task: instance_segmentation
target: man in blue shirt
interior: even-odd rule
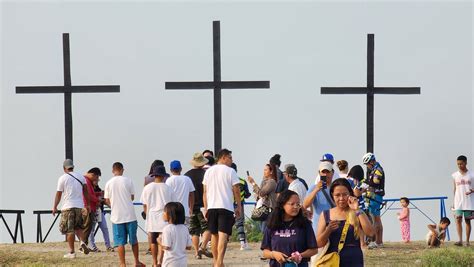
[[[311,186],[308,191],[304,200],[303,205],[304,209],[310,208],[312,216],[312,222],[313,230],[316,232],[320,214],[325,210],[329,210],[334,205],[332,200],[330,196],[329,188],[332,182],[333,177],[334,173],[333,167],[331,163],[327,161],[322,161],[319,166],[319,170],[318,174],[322,177],[327,177],[322,179],[317,183]]]

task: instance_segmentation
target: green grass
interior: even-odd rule
[[[260,222],[255,221],[251,219],[247,219],[245,222],[244,227],[246,235],[247,242],[261,242],[263,238],[263,234],[260,230]],[[233,229],[231,239],[230,237],[231,242],[238,242],[239,240],[238,236],[237,235],[237,230],[234,225]]]
[[[421,257],[423,266],[474,266],[474,248],[466,247],[461,248],[455,247],[445,247],[447,248],[431,249],[425,252]]]

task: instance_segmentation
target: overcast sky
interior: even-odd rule
[[[452,201],[451,173],[456,170],[455,159],[459,154],[473,157],[473,26],[472,21],[473,5],[470,1],[448,2],[322,2],[318,1],[264,2],[240,1],[231,3],[195,1],[177,3],[167,2],[115,3],[1,2],[1,144],[0,209],[25,209],[24,224],[26,242],[34,242],[36,225],[32,210],[51,209],[64,158],[64,118],[63,95],[15,95],[15,85],[63,85],[62,32],[70,32],[72,85],[120,84],[120,94],[73,94],[74,154],[77,172],[83,173],[96,165],[103,170],[102,187],[111,176],[111,164],[120,160],[125,166],[125,174],[134,180],[139,198],[143,180],[153,159],[181,160],[186,171],[193,153],[213,146],[213,106],[211,90],[164,91],[165,81],[206,81],[212,79],[212,20],[221,20],[222,80],[270,80],[270,90],[230,90],[222,92],[223,120],[223,146],[231,149],[242,177],[248,169],[257,180],[261,180],[263,166],[274,153],[281,153],[283,164],[295,162],[300,176],[313,183],[321,154],[331,152],[338,159],[347,159],[351,165],[360,164],[366,145],[366,97],[362,95],[320,95],[320,86],[365,86],[367,33],[375,33],[375,86],[421,86],[421,95],[375,95],[375,152],[386,172],[387,198],[435,196],[448,196],[448,208]],[[395,211],[389,211],[383,218],[386,240],[399,241],[400,237]],[[423,239],[429,221],[414,210],[412,214],[412,239]],[[434,219],[439,220],[439,202],[414,202]],[[0,227],[0,242],[10,242],[6,230]],[[62,240],[56,225],[49,240]],[[47,227],[49,216],[42,223]]]

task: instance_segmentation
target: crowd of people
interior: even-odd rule
[[[331,153],[324,154],[320,160],[314,184],[308,186],[305,180],[299,176],[295,164],[288,164],[280,171],[281,155],[275,154],[264,166],[262,180],[260,184],[247,172],[246,179],[239,177],[230,149],[223,149],[215,156],[211,150],[195,153],[190,161],[191,169],[183,174],[183,167],[179,160],[170,161],[168,174],[163,160],[154,160],[145,179],[140,200],[143,206],[142,215],[148,237],[148,252],[151,256],[154,266],[187,266],[187,250],[193,249],[194,257],[200,259],[205,256],[213,259],[213,266],[223,266],[226,249],[235,224],[241,251],[250,249],[246,241],[244,203],[253,193],[257,201],[255,220],[259,220],[263,239],[261,244],[262,258],[269,260],[269,266],[317,266],[337,255],[340,266],[364,266],[362,248],[375,249],[383,247],[383,228],[380,213],[385,193],[385,172],[373,153],[367,153],[361,159],[367,170],[366,176],[361,165],[350,166],[346,160],[336,161]],[[58,206],[62,199],[60,232],[65,235],[69,248],[65,258],[76,258],[75,247],[76,236],[80,241],[79,251],[85,254],[100,251],[95,242],[95,229],[97,224],[103,235],[107,252],[118,252],[120,265],[125,267],[125,245],[130,243],[136,266],[141,266],[137,233],[138,224],[133,201],[136,193],[132,179],[124,175],[124,165],[116,161],[112,167],[113,177],[105,184],[104,191],[98,186],[102,172],[96,166],[83,175],[74,171],[73,161],[67,158],[63,164],[64,174],[59,178],[52,213],[56,215]],[[463,246],[462,223],[464,217],[466,232],[465,246],[470,246],[471,219],[474,219],[474,175],[467,170],[467,158],[460,155],[457,159],[458,171],[453,174],[455,219],[459,240],[455,245]],[[443,244],[450,221],[444,216],[438,225],[430,223],[426,239],[428,247],[438,247]],[[403,196],[400,200],[401,210],[397,213],[400,223],[402,240],[410,243],[410,200]],[[110,206],[113,240],[111,244],[103,205]]]

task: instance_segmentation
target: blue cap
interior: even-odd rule
[[[334,161],[334,158],[332,154],[328,153],[327,153],[323,155],[321,160],[319,161]]]
[[[173,160],[170,164],[170,169],[173,170],[178,170],[182,169],[180,161],[176,160]]]

